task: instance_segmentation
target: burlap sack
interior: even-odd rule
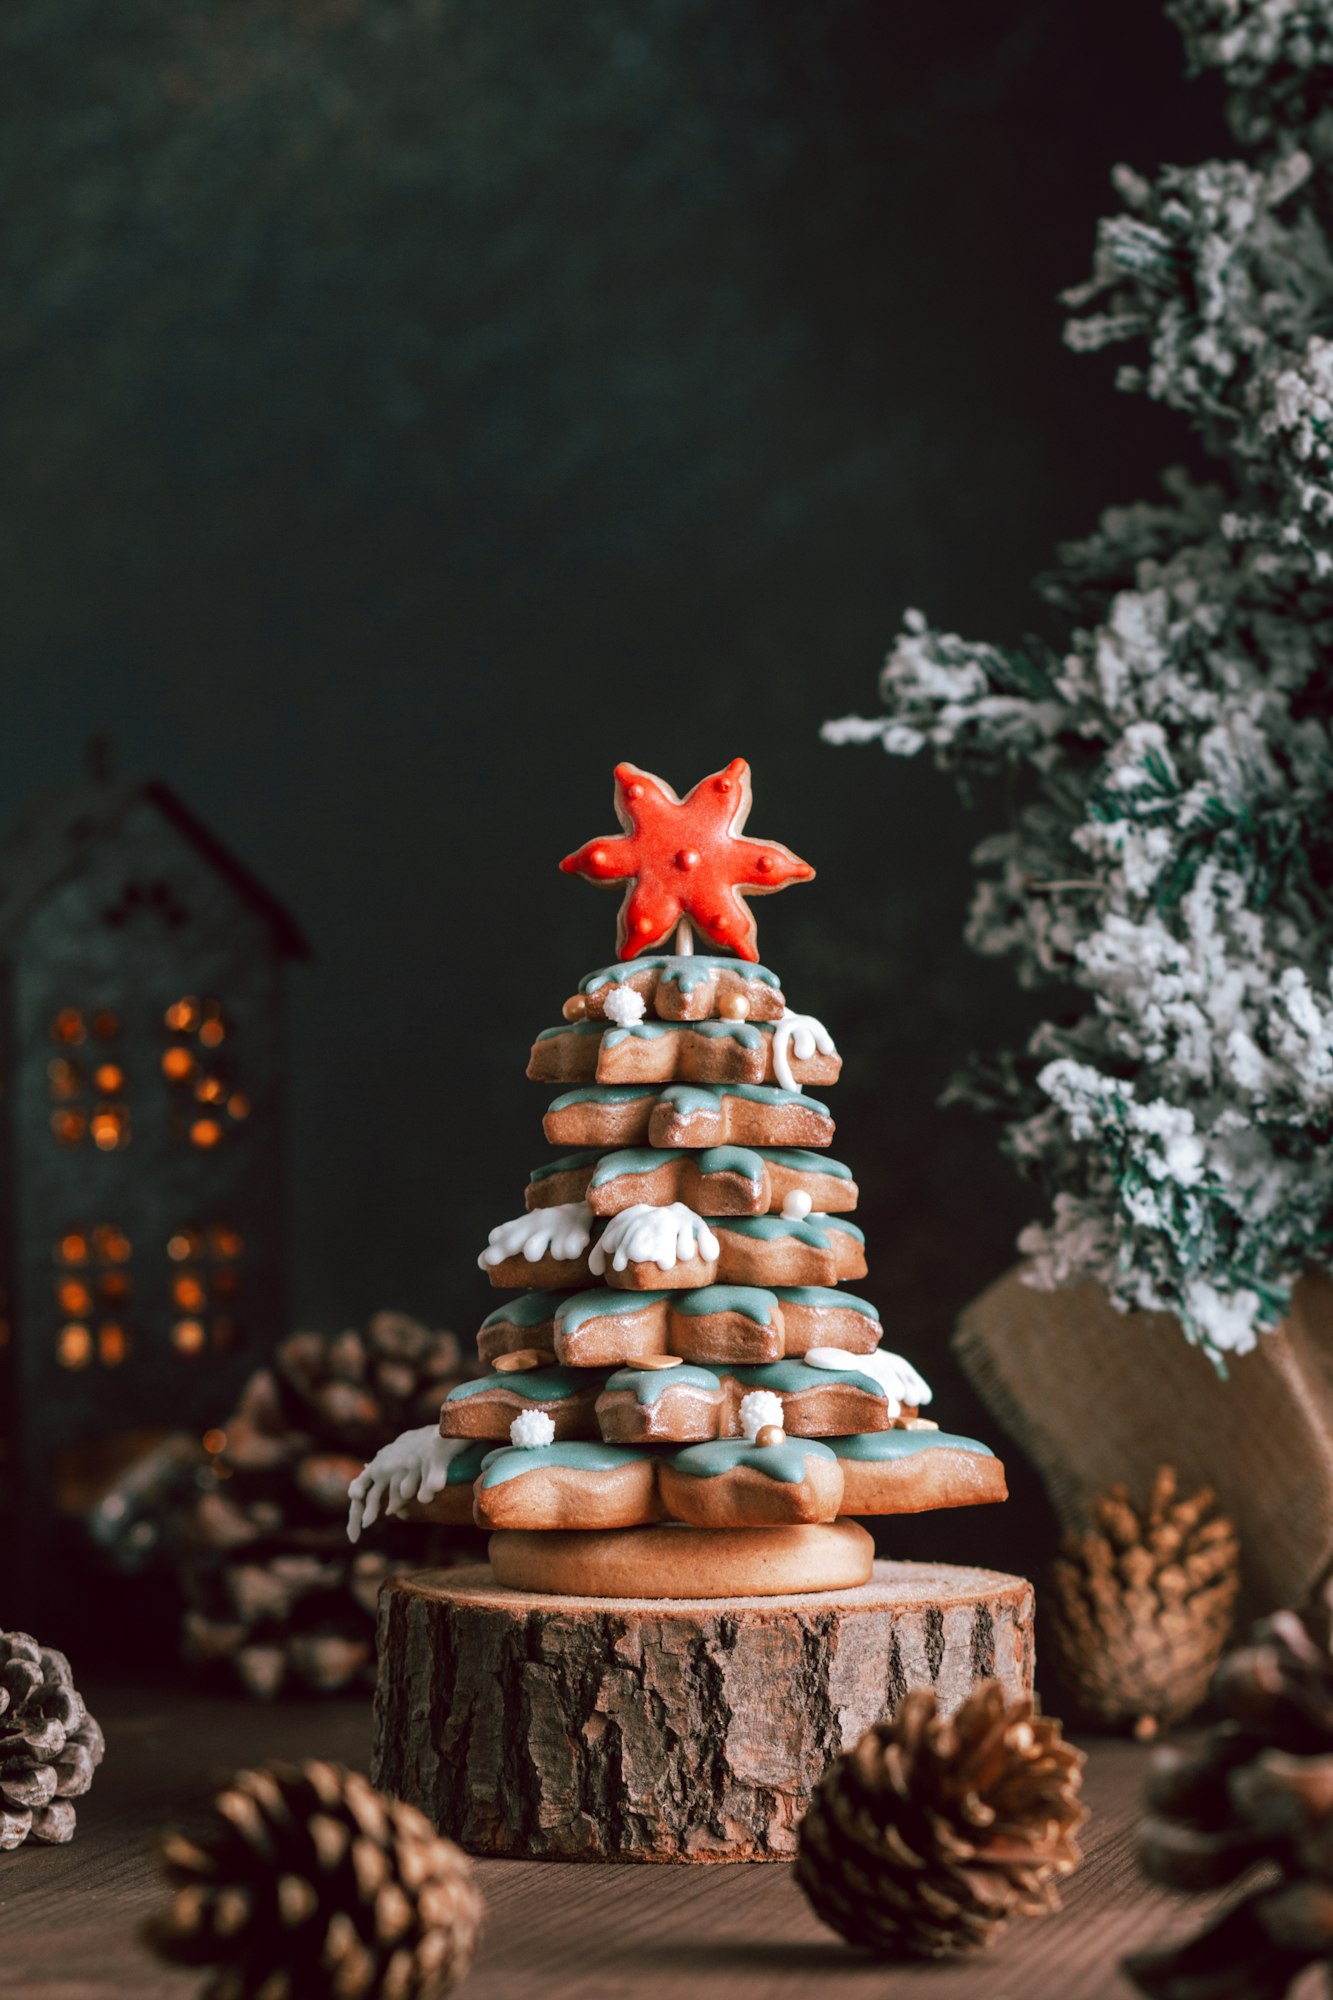
[[[1241,1622],[1298,1599],[1333,1554],[1333,1280],[1312,1273],[1298,1288],[1292,1315],[1249,1354],[1230,1361],[1226,1380],[1165,1314],[1117,1314],[1098,1287],[1090,1285],[1052,1293],[1029,1288],[1015,1269],[963,1311],[954,1344],[963,1367],[997,1421],[1038,1468],[1062,1524],[1086,1526],[1089,1498],[1118,1479],[1142,1496],[1158,1464],[1174,1464],[1185,1486],[1212,1485],[1240,1533],[1242,1574]]]

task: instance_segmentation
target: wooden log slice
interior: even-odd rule
[[[871,1582],[850,1589],[766,1598],[652,1600],[566,1597],[507,1589],[496,1582],[488,1565],[411,1574],[391,1581],[381,1595],[372,1777],[381,1788],[420,1807],[448,1835],[482,1854],[535,1858],[686,1862],[790,1859],[809,1792],[831,1759],[893,1710],[910,1687],[932,1687],[948,1713],[983,1679],[997,1677],[1012,1697],[1032,1692],[1033,1589],[1021,1578],[978,1569],[877,1561]]]

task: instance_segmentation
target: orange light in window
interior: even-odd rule
[[[168,1255],[173,1261],[185,1261],[199,1254],[202,1247],[202,1240],[198,1233],[181,1231],[170,1236],[167,1247]]]
[[[214,1256],[221,1259],[236,1259],[243,1253],[244,1243],[241,1234],[230,1226],[218,1224],[213,1226],[210,1232],[211,1245]]]
[[[204,1118],[193,1121],[190,1130],[190,1139],[195,1146],[204,1149],[213,1148],[223,1136],[222,1128],[216,1119]]]
[[[195,1070],[195,1060],[184,1047],[177,1046],[167,1049],[163,1054],[161,1064],[164,1075],[171,1083],[182,1083],[188,1080]]]
[[[79,1279],[68,1278],[61,1281],[57,1289],[58,1300],[62,1311],[71,1318],[90,1313],[92,1309],[92,1295],[88,1286]]]
[[[96,1089],[104,1095],[112,1096],[124,1089],[125,1079],[124,1071],[116,1064],[107,1063],[99,1066],[94,1073],[94,1084]]]
[[[182,1271],[173,1281],[172,1294],[177,1305],[187,1312],[198,1312],[204,1308],[207,1298],[205,1288],[195,1273]]]
[[[58,1337],[57,1358],[61,1366],[72,1369],[78,1369],[87,1366],[92,1356],[92,1339],[88,1327],[80,1324],[68,1324],[62,1328]]]
[[[91,1026],[94,1036],[100,1040],[107,1041],[114,1040],[119,1036],[121,1025],[119,1018],[113,1011],[103,1009],[94,1013],[91,1020]]]
[[[68,1146],[77,1145],[83,1138],[87,1129],[87,1120],[82,1112],[65,1110],[53,1113],[51,1120],[52,1130],[59,1143]]]
[[[99,1150],[112,1151],[129,1142],[128,1118],[123,1107],[102,1105],[98,1107],[90,1123],[90,1131],[95,1144]]]
[[[225,1037],[226,1031],[224,1024],[220,1019],[215,1018],[203,1021],[198,1031],[199,1042],[205,1047],[211,1049],[220,1046]]]
[[[233,1298],[238,1290],[239,1279],[235,1271],[226,1267],[214,1271],[212,1282],[215,1293],[221,1298]]]
[[[51,1025],[51,1035],[56,1041],[70,1045],[82,1043],[87,1035],[81,1010],[73,1008],[64,1008],[58,1012]]]
[[[93,1230],[92,1247],[98,1261],[106,1263],[123,1263],[129,1261],[132,1254],[132,1244],[124,1231],[114,1224],[100,1224]]]
[[[209,1430],[203,1435],[202,1442],[203,1447],[208,1453],[215,1455],[222,1452],[226,1448],[227,1438],[225,1430],[215,1428]]]
[[[219,1078],[206,1076],[196,1082],[195,1091],[196,1098],[202,1102],[213,1103],[220,1103],[226,1097],[226,1086]]]
[[[249,1115],[250,1107],[249,1100],[242,1093],[234,1093],[228,1102],[228,1111],[234,1119],[241,1120]]]
[[[48,1073],[51,1095],[59,1100],[66,1100],[78,1096],[83,1086],[83,1079],[77,1064],[66,1058],[55,1058],[48,1065]]]
[[[129,1276],[122,1270],[112,1270],[104,1273],[99,1277],[97,1287],[98,1294],[103,1302],[114,1306],[123,1304],[128,1301],[132,1293],[132,1286]]]
[[[172,1340],[179,1351],[186,1353],[196,1353],[202,1350],[205,1344],[205,1329],[198,1319],[190,1318],[177,1321],[172,1328]]]
[[[124,1327],[115,1322],[104,1322],[99,1330],[98,1343],[101,1362],[107,1366],[117,1366],[124,1360],[128,1351],[128,1340]]]
[[[198,1024],[200,1016],[199,1003],[193,996],[188,996],[167,1007],[165,1014],[165,1024],[170,1031],[178,1033],[192,1032]]]
[[[77,1232],[66,1233],[59,1241],[56,1251],[58,1261],[67,1265],[81,1265],[87,1261],[88,1253],[88,1246],[86,1238]]]

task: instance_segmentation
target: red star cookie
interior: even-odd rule
[[[758,960],[755,920],[743,897],[764,894],[813,877],[815,870],[781,844],[741,837],[752,801],[749,766],[737,758],[722,771],[701,780],[683,800],[662,780],[626,762],[616,766],[615,809],[626,834],[592,841],[560,862],[562,871],[582,874],[599,885],[629,882],[618,916],[617,951],[622,960],[662,943],[682,919],[689,919],[712,943],[748,961]]]

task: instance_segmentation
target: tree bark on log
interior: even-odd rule
[[[797,1825],[811,1789],[832,1758],[892,1711],[909,1688],[932,1687],[948,1713],[984,1678],[998,1678],[1012,1697],[1032,1692],[1034,1595],[1026,1580],[984,1570],[879,1561],[871,1583],[839,1592],[731,1600],[576,1599],[510,1591],[494,1583],[487,1565],[397,1577],[382,1591],[372,1778],[381,1788],[420,1807],[445,1833],[477,1853],[514,1857],[685,1862],[792,1858]]]

